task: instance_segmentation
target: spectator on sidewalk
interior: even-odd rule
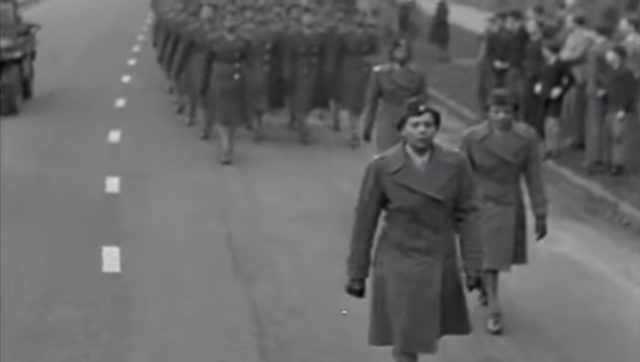
[[[621,46],[616,46],[605,55],[610,68],[608,75],[606,90],[604,94],[606,101],[605,154],[604,165],[608,167],[612,176],[619,176],[623,174],[625,169],[624,164],[627,156],[626,152],[630,139],[631,122],[637,122],[638,116],[637,105],[639,82],[626,64],[627,51]]]
[[[541,138],[544,138],[544,130],[543,117],[540,112],[540,108],[536,103],[536,98],[534,94],[534,87],[545,61],[543,50],[544,42],[542,24],[534,20],[527,23],[528,41],[526,47],[524,65],[524,85],[525,89],[524,96],[524,100],[521,105],[524,116],[523,120],[536,130]]]
[[[525,102],[524,64],[529,36],[524,25],[522,12],[515,10],[508,14],[506,26],[509,38],[509,68],[507,72],[507,87],[515,97],[518,105],[518,117],[520,120],[524,119],[523,105]]]
[[[536,79],[533,91],[539,108],[539,114],[543,116],[538,122],[544,122],[545,146],[545,157],[550,158],[557,156],[561,150],[561,114],[564,97],[575,83],[575,81],[570,69],[569,65],[560,58],[559,54],[561,46],[556,42],[546,42],[543,48],[543,52],[545,60]]]
[[[501,83],[504,87],[504,79],[508,65],[507,61],[508,57],[508,39],[504,25],[506,17],[505,13],[499,13],[490,18],[487,24],[487,28],[481,43],[479,53],[479,67],[478,98],[480,109],[486,110],[488,94]]]
[[[604,156],[605,117],[606,113],[604,94],[606,94],[606,89],[607,72],[610,70],[606,60],[606,54],[612,45],[610,26],[602,25],[595,30],[594,41],[589,51],[587,62],[588,67],[587,80],[587,99],[588,109],[586,121],[585,156],[584,164],[585,170],[590,174],[602,171]]]
[[[635,76],[640,78],[640,19],[623,18],[620,22],[618,30],[621,37],[621,44],[625,49],[627,53],[627,65],[634,74]]]
[[[429,38],[430,42],[436,46],[440,52],[439,59],[443,61],[450,61],[449,50],[450,33],[449,30],[449,12],[447,0],[439,0],[437,6],[432,25]]]
[[[565,109],[566,123],[566,127],[563,131],[567,137],[566,146],[580,149],[584,147],[584,125],[586,113],[586,62],[587,54],[592,42],[592,33],[587,29],[585,18],[581,15],[577,15],[569,18],[567,25],[568,35],[560,54],[560,59],[571,66],[573,75],[575,80],[575,85],[566,99]]]

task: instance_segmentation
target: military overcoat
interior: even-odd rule
[[[339,100],[342,107],[354,114],[360,114],[364,108],[365,96],[369,80],[372,70],[371,57],[375,55],[377,51],[377,40],[375,34],[362,30],[353,30],[344,35],[344,51],[343,60],[339,69],[339,77],[337,81]]]
[[[321,63],[322,51],[322,38],[319,34],[311,32],[307,33],[297,32],[289,35],[286,39],[283,70],[287,84],[288,105],[292,113],[302,115],[306,114],[312,110],[318,103],[319,92],[322,73]]]
[[[227,126],[236,126],[241,124],[246,120],[245,85],[245,62],[248,46],[245,40],[238,36],[231,37],[217,36],[210,39],[209,57],[205,64],[208,68],[205,72],[208,76],[208,83],[205,100],[208,117],[212,117],[214,122]]]
[[[477,201],[472,172],[463,154],[437,146],[433,149],[430,160],[423,169],[419,169],[407,155],[404,144],[399,144],[376,158],[367,166],[358,201],[348,263],[348,277],[359,279],[368,278],[372,266],[371,316],[369,342],[376,346],[392,345],[401,351],[433,353],[441,336],[469,334],[471,330],[463,288],[460,279],[456,256],[456,230],[462,231],[462,252],[466,267],[478,271],[482,261],[482,251],[477,239],[465,237],[474,229]],[[385,213],[372,261],[371,253],[379,223],[379,216]]]
[[[248,46],[246,66],[247,66],[246,87],[246,98],[248,106],[255,112],[263,113],[275,107],[279,102],[282,97],[282,86],[279,81],[279,72],[281,68],[281,44],[278,40],[278,33],[271,31],[265,29],[264,32],[259,32],[255,34],[248,40]]]
[[[385,151],[399,142],[402,138],[396,128],[397,123],[404,113],[406,102],[414,98],[427,98],[427,84],[426,77],[422,72],[411,66],[403,67],[393,64],[385,64],[374,67],[372,74],[369,81],[365,97],[365,106],[362,117],[365,129],[368,131],[376,127],[376,143],[378,151]]]
[[[481,207],[479,220],[480,230],[477,236],[484,243],[484,268],[494,270],[507,270],[513,265],[527,263],[526,217],[521,179],[524,179],[528,190],[534,215],[545,217],[547,213],[547,201],[543,179],[542,165],[539,147],[539,139],[535,130],[523,123],[516,123],[510,132],[502,136],[495,135],[487,121],[469,129],[464,133],[461,148],[468,158],[478,182]]]

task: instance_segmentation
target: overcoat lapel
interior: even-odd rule
[[[520,138],[514,130],[512,135],[507,135],[501,139],[498,139],[492,135],[488,124],[485,124],[480,135],[479,142],[487,152],[509,163],[514,164],[518,162],[518,157],[520,147],[521,148],[526,144],[521,137]]]
[[[415,168],[405,151],[404,144],[400,144],[390,150],[387,166],[387,170],[392,174],[391,179],[392,181],[423,195],[442,202],[446,201],[442,191],[455,174],[456,170],[448,163],[444,159],[442,149],[436,145],[433,150],[430,159],[423,172]]]

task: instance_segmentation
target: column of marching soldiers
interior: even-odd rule
[[[233,163],[235,133],[238,127],[245,127],[253,132],[254,140],[259,141],[264,138],[263,122],[266,116],[285,109],[289,119],[288,127],[297,133],[300,143],[307,144],[312,140],[308,119],[313,110],[322,110],[332,118],[334,130],[339,131],[341,120],[348,119],[351,147],[359,147],[359,115],[362,111],[369,76],[372,69],[372,59],[378,52],[378,30],[370,15],[358,9],[354,1],[330,1],[307,3],[291,0],[242,1],[220,0],[152,0],[152,10],[154,14],[153,43],[158,61],[169,83],[168,91],[175,95],[176,113],[185,117],[187,125],[195,125],[201,119],[201,139],[209,139],[213,130],[217,134],[221,149],[220,162],[226,165]]]

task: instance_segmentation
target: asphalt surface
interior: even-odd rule
[[[215,142],[198,141],[196,130],[185,127],[172,115],[170,102],[144,30],[148,1],[49,0],[29,8],[24,17],[43,24],[35,97],[20,116],[2,119],[1,246],[1,360],[8,362],[213,362],[389,362],[388,352],[366,346],[368,302],[348,299],[342,292],[344,263],[356,194],[365,163],[372,157],[371,149],[348,150],[346,134],[335,134],[322,124],[315,125],[317,142],[310,146],[299,145],[280,119],[270,121],[267,141],[255,145],[246,134],[240,135],[237,165],[228,169],[217,164]],[[621,228],[590,216],[585,197],[560,180],[548,179],[551,203],[550,237],[540,245],[532,245],[531,264],[504,277],[503,296],[507,333],[504,337],[487,337],[481,327],[482,311],[469,299],[477,329],[473,336],[444,339],[441,354],[431,360],[441,362],[634,362],[640,355],[640,242]],[[118,246],[121,256],[120,273],[103,273],[102,246]],[[441,137],[443,143],[456,144],[464,124],[448,115]],[[105,177],[120,177],[119,194],[105,194]],[[121,139],[113,144],[106,139],[111,130],[121,130]],[[128,100],[121,110],[113,104],[120,97]],[[122,83],[122,75],[130,75],[130,83]]]

